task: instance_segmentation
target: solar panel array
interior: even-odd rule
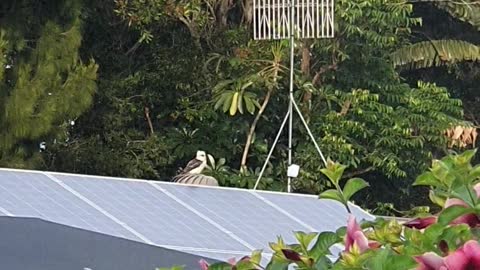
[[[320,200],[315,196],[257,191],[227,188],[194,186],[151,181],[31,171],[0,169],[0,215],[28,217],[36,217],[71,226],[173,249],[220,260],[247,255],[254,249],[263,249],[269,255],[268,243],[276,240],[276,236],[282,236],[288,244],[295,242],[292,231],[316,232],[331,231],[346,224],[347,213],[341,204],[327,200]],[[352,212],[359,220],[366,219],[370,221],[373,217],[358,207],[352,204]]]

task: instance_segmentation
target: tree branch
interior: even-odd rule
[[[328,71],[333,70],[333,71],[337,70],[337,66],[338,67],[336,63],[326,66],[324,66],[319,69],[319,71],[317,71],[312,80],[312,84],[315,86],[316,85],[320,82],[321,78],[321,74],[322,75]]]
[[[150,135],[153,136],[154,134],[154,130],[152,122],[150,117],[150,113],[149,108],[145,106],[144,109],[145,116],[150,130]]]
[[[267,93],[263,102],[255,118],[250,127],[249,133],[248,133],[246,142],[242,157],[240,169],[245,169],[246,167],[249,150],[256,127],[263,113],[267,106],[274,88],[270,88],[267,92]]]

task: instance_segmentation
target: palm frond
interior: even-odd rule
[[[436,7],[446,11],[452,16],[462,21],[466,22],[470,24],[480,31],[480,2],[477,0],[465,0],[461,1],[434,1],[434,4]]]
[[[408,67],[413,69],[418,68],[425,68],[439,66],[446,64],[451,64],[464,61],[480,61],[480,47],[474,44],[468,42],[457,40],[432,40],[430,41],[426,41],[420,42],[403,47],[391,54],[391,58],[395,66],[401,66]]]

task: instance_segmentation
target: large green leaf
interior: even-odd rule
[[[476,165],[478,166],[473,167],[471,171],[469,172],[469,176],[471,180],[475,180],[479,178],[480,178],[480,165]]]
[[[447,208],[442,211],[438,218],[438,224],[445,226],[457,218],[463,215],[473,213],[475,209],[471,208],[467,208],[463,206],[460,206],[456,205]]]
[[[308,248],[311,242],[317,235],[318,234],[313,232],[311,233],[307,233],[299,231],[298,231],[294,233],[294,234],[297,240],[301,246],[304,251],[306,251]]]
[[[342,203],[346,203],[345,202],[342,195],[340,194],[338,190],[332,189],[331,189],[323,192],[319,195],[320,199],[329,199],[338,201]]]
[[[388,249],[384,249],[379,252],[377,252],[369,262],[369,264],[368,269],[373,270],[381,270],[390,269],[388,266],[388,260],[391,255],[390,251]]]
[[[311,256],[316,260],[317,260],[323,256],[331,254],[329,250],[331,246],[338,242],[339,238],[337,234],[333,232],[323,232],[318,235],[318,236],[317,240],[314,245],[310,251],[310,256]]]
[[[413,69],[418,68],[425,68],[439,66],[443,65],[447,63],[451,64],[464,61],[480,61],[480,48],[474,44],[465,41],[455,40],[434,40],[430,41],[424,41],[403,47],[393,53],[391,56],[394,66],[406,66]]]
[[[414,268],[417,264],[418,263],[414,260],[412,256],[404,255],[396,255],[394,256],[390,256],[388,261],[388,265],[386,269],[390,269],[394,270],[399,269],[414,269]]]
[[[440,181],[436,178],[432,172],[425,172],[416,178],[415,182],[413,184],[414,186],[417,185],[435,186],[434,187],[440,186]]]
[[[345,200],[350,200],[351,196],[353,196],[356,192],[369,186],[369,184],[364,180],[360,178],[353,178],[348,180],[343,189],[343,192]]]

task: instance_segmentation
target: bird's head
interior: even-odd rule
[[[206,161],[206,152],[204,151],[199,151],[201,150],[197,151],[196,155],[196,159],[203,161]]]

